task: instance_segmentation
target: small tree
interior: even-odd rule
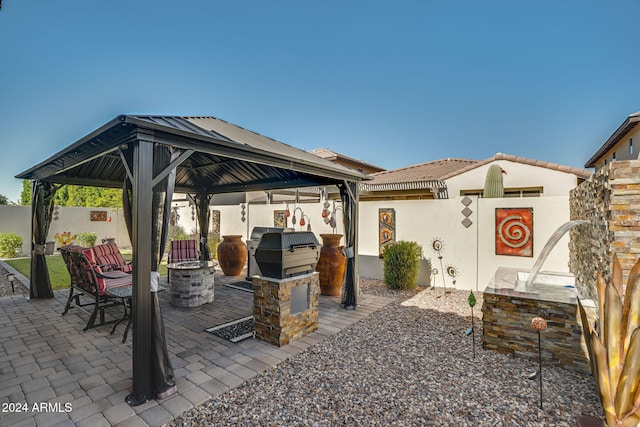
[[[384,254],[384,281],[387,286],[392,289],[414,289],[416,285],[422,251],[422,247],[415,242],[409,241],[401,241],[399,242],[390,244],[385,247]]]

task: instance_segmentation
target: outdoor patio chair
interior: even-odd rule
[[[168,264],[188,261],[195,261],[199,260],[199,256],[198,245],[197,240],[193,239],[188,240],[174,240],[170,242],[170,250],[168,256]]]
[[[133,267],[132,263],[127,263],[127,262],[122,255],[116,243],[105,243],[83,249],[83,253],[92,264],[99,267],[98,272],[102,273],[108,271],[115,270],[119,270],[127,273],[131,273]]]
[[[122,302],[118,299],[112,299],[106,294],[105,289],[132,285],[132,276],[128,273],[115,269],[107,272],[105,266],[92,263],[85,254],[86,249],[75,245],[68,245],[59,249],[71,278],[69,295],[62,315],[66,314],[70,308],[75,307],[86,313],[90,316],[87,324],[83,332],[93,327],[115,322],[117,319],[107,322],[105,320],[105,309],[116,306],[121,306]],[[95,322],[98,312],[100,313],[100,323],[96,325]]]

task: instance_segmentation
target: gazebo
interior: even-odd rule
[[[358,185],[367,175],[211,116],[203,117],[120,115],[46,160],[19,174],[15,178],[31,180],[33,184],[32,213],[31,298],[53,298],[44,252],[44,248],[53,211],[56,189],[65,184],[118,188],[122,188],[125,216],[133,248],[133,284],[132,307],[133,333],[133,390],[127,401],[133,406],[169,392],[174,387],[173,372],[164,340],[164,327],[156,294],[151,291],[157,280],[157,267],[162,257],[167,234],[171,201],[174,191],[194,195],[199,222],[208,223],[209,203],[213,194],[336,185],[339,189],[343,206],[348,262],[342,304],[346,309],[356,309],[358,295],[357,228]],[[208,257],[206,227],[201,227],[201,253]]]

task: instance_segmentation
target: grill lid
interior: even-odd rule
[[[314,233],[304,231],[300,232],[290,231],[281,231],[279,232],[268,232],[263,234],[258,245],[257,250],[272,249],[293,251],[297,248],[308,247],[316,247],[320,245]]]
[[[253,228],[253,229],[250,236],[250,240],[260,240],[262,236],[266,233],[271,232],[281,232],[287,230],[293,230],[291,229],[285,229],[281,227],[271,227],[257,226]]]

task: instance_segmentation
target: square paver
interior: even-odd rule
[[[170,421],[174,418],[164,407],[157,405],[145,411],[138,414],[140,418],[152,426],[158,426]]]
[[[193,408],[193,404],[183,397],[178,395],[179,396],[174,396],[166,400],[161,402],[160,405],[168,411],[174,417],[178,417],[183,413]]]
[[[103,411],[103,416],[108,420],[111,425],[115,425],[127,419],[136,415],[135,411],[126,403],[123,401],[108,408]]]

